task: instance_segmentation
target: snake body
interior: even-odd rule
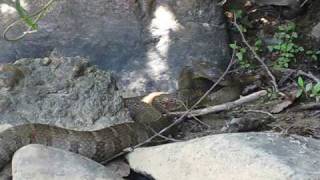
[[[101,162],[111,158],[115,155],[119,153],[124,149],[135,145],[144,141],[169,124],[169,121],[164,118],[157,118],[159,117],[152,107],[142,102],[135,102],[135,104],[131,101],[129,106],[134,106],[134,108],[130,107],[128,108],[134,111],[134,110],[139,108],[145,109],[143,110],[149,114],[139,116],[141,117],[148,118],[152,122],[131,122],[115,125],[94,131],[79,131],[61,128],[50,125],[38,124],[27,124],[11,127],[0,133],[0,167],[1,169],[10,162],[15,151],[24,146],[30,144],[40,144],[54,147],[79,154],[99,162]],[[133,114],[137,113],[136,110]]]

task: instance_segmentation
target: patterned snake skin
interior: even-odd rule
[[[70,130],[49,125],[37,124],[28,124],[12,127],[0,133],[0,167],[1,169],[10,162],[15,151],[24,146],[30,144],[40,144],[54,147],[80,154],[99,162],[104,161],[119,153],[124,149],[135,145],[144,141],[152,135],[154,135],[154,131],[158,132],[169,124],[168,120],[164,118],[161,118],[161,114],[150,105],[136,100],[127,102],[127,106],[129,110],[136,118],[140,122],[125,123],[116,125],[99,130],[93,131],[80,131]],[[142,123],[139,118],[143,118]],[[143,122],[145,120],[149,122]]]

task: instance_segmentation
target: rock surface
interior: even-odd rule
[[[18,180],[71,180],[122,180],[123,178],[117,175],[112,169],[108,169],[105,167],[91,160],[77,154],[50,147],[35,144],[26,146],[18,150],[13,157],[12,166],[13,179]]]
[[[259,5],[268,5],[283,6],[295,6],[299,4],[299,0],[254,0],[255,3]]]
[[[6,62],[16,60],[20,58],[39,57],[46,57],[53,49],[62,56],[73,56],[77,55],[87,57],[101,68],[113,71],[118,76],[120,87],[139,91],[158,90],[172,90],[176,88],[178,75],[182,67],[192,61],[205,60],[223,67],[228,63],[229,57],[225,24],[221,8],[217,6],[217,0],[107,0],[96,0],[92,1],[82,0],[60,0],[55,2],[48,15],[39,22],[39,32],[30,35],[18,42],[10,43],[0,38],[0,62]],[[11,0],[0,0],[0,33],[11,22],[18,18],[15,10],[6,3]],[[22,1],[25,8],[32,12],[45,4],[48,0],[38,0],[34,2]],[[17,27],[7,35],[13,37],[26,29],[22,25]]]
[[[124,108],[124,104],[120,95],[117,91],[116,83],[110,72],[103,71],[89,65],[86,59],[78,57],[72,58],[58,58],[51,56],[50,58],[28,59],[22,59],[17,61],[12,65],[6,65],[0,66],[0,116],[1,124],[10,124],[15,125],[25,123],[36,123],[51,124],[66,128],[86,130],[91,129],[98,129],[115,124],[131,121],[128,111]]]
[[[280,179],[320,179],[320,156],[319,152],[320,148],[320,141],[315,139],[300,137],[284,137],[278,134],[268,133],[247,133],[245,134],[222,134],[205,137],[185,142],[163,145],[154,147],[137,149],[127,156],[130,166],[136,171],[148,174],[159,180],[183,179],[188,180],[200,179],[204,180],[209,179],[236,179],[257,180],[263,179],[267,180]]]
[[[319,23],[317,24],[313,27],[313,28],[311,32],[312,38],[313,36],[316,40],[320,41],[320,23]]]

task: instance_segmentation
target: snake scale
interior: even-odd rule
[[[135,145],[144,141],[169,124],[169,121],[165,118],[161,118],[160,114],[150,105],[140,101],[135,100],[131,100],[126,103],[129,110],[135,116],[139,115],[139,116],[152,121],[148,122],[139,122],[139,117],[137,118],[138,122],[126,123],[115,125],[94,131],[79,131],[66,129],[49,125],[39,124],[27,124],[11,127],[0,133],[0,167],[1,169],[10,162],[15,151],[24,146],[30,144],[40,144],[54,147],[72,152],[77,153],[94,160],[98,162],[101,162],[110,158],[119,153],[124,149]],[[147,113],[143,114],[139,114],[142,110]]]

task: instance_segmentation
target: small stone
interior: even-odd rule
[[[33,144],[24,147],[18,150],[14,155],[12,162],[12,173],[13,179],[18,180],[53,180],[57,179],[62,180],[87,180],[124,180],[119,176],[115,175],[112,169],[111,170],[89,159],[74,153],[69,152],[54,148],[41,145]]]
[[[41,61],[41,64],[45,66],[49,65],[52,61],[50,58],[46,57],[42,59],[44,60]]]

